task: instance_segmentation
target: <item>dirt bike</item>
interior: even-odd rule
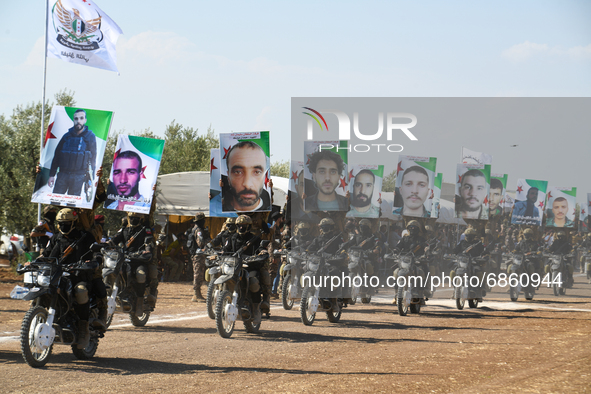
[[[104,333],[93,326],[92,322],[99,317],[95,299],[89,293],[90,315],[89,323],[90,339],[85,349],[78,349],[77,345],[80,337],[78,330],[78,323],[80,319],[74,310],[75,298],[71,276],[79,272],[92,273],[98,266],[98,262],[79,262],[68,265],[60,264],[58,259],[40,257],[26,266],[19,265],[16,272],[24,275],[24,283],[30,290],[23,300],[32,301],[31,305],[22,322],[20,335],[22,356],[28,365],[35,368],[42,367],[48,362],[54,344],[70,345],[74,354],[78,359],[85,360],[92,358],[96,353],[100,337],[104,337]]]
[[[553,254],[546,254],[543,256],[547,257],[548,261],[546,266],[551,277],[551,283],[553,288],[553,292],[555,296],[565,295],[568,287],[573,285],[571,275],[569,271],[567,262],[569,258],[573,258],[571,254],[567,255]]]
[[[399,285],[397,292],[397,305],[399,316],[406,316],[409,311],[418,314],[427,299],[431,295],[428,291],[428,284],[426,281],[426,275],[423,268],[424,260],[418,258],[412,253],[399,254],[397,260],[398,264],[398,268],[395,276]],[[404,277],[403,281],[397,278]]]
[[[321,282],[323,278],[334,276],[341,276],[342,272],[346,269],[346,256],[339,254],[334,256],[321,251],[314,254],[309,254],[305,264],[305,272],[301,279],[304,286],[300,302],[300,311],[301,319],[303,324],[309,326],[313,324],[317,311],[325,311],[329,322],[335,323],[339,321],[341,317],[343,308],[347,306],[346,300],[343,296],[343,288],[340,288],[335,291],[331,291],[327,288],[316,284],[316,282]],[[327,245],[331,244],[330,240]]]
[[[102,276],[107,290],[108,310],[108,317],[106,323],[107,327],[111,325],[115,310],[129,314],[129,318],[132,324],[137,327],[144,327],[148,321],[153,308],[148,304],[146,294],[144,293],[143,311],[139,314],[135,312],[136,302],[138,296],[133,288],[133,282],[145,283],[146,277],[147,267],[150,261],[151,257],[140,253],[125,254],[122,248],[103,244],[101,251],[103,258],[103,265]],[[134,278],[130,278],[132,272],[136,274]]]
[[[533,300],[536,288],[538,286],[542,279],[536,272],[536,267],[533,258],[536,252],[529,252],[527,253],[521,253],[507,254],[502,257],[508,258],[508,267],[507,272],[509,276],[510,294],[510,299],[514,302],[518,300],[519,294],[523,291],[526,300]],[[534,275],[538,275],[538,284],[534,286]],[[522,287],[523,283],[527,286]]]
[[[285,310],[291,310],[295,302],[300,299],[303,291],[301,280],[301,278],[304,273],[304,263],[308,256],[298,248],[295,248],[287,253],[287,264],[284,265],[282,269],[283,279],[281,291],[282,297],[282,305]]]
[[[375,293],[375,288],[367,285],[367,279],[364,284],[363,277],[372,276],[373,274],[373,267],[369,252],[358,247],[351,247],[348,251],[348,256],[349,260],[348,265],[349,274],[352,281],[351,292],[350,296],[351,300],[350,304],[355,304],[357,297],[361,298],[361,302],[365,304],[370,302],[373,294]],[[357,287],[356,283],[360,283],[361,285]]]
[[[215,286],[220,286],[220,292],[215,309],[215,317],[217,332],[223,338],[231,337],[237,319],[241,319],[248,333],[258,333],[261,325],[260,315],[261,315],[260,305],[262,298],[260,287],[260,276],[259,271],[269,258],[268,252],[259,255],[243,258],[240,252],[230,256],[221,256],[220,266],[221,274],[214,282]]]
[[[455,262],[455,277],[462,277],[462,282],[460,286],[454,286],[454,292],[453,297],[456,302],[456,306],[458,310],[462,310],[467,299],[470,308],[477,308],[479,303],[482,302],[486,292],[484,289],[484,276],[481,280],[477,278],[476,273],[477,273],[476,264],[482,266],[487,263],[488,258],[484,257],[474,257],[463,253],[456,256],[454,260]],[[477,281],[476,285],[474,285],[474,277]]]
[[[221,275],[221,259],[222,253],[214,250],[205,250],[201,252],[196,252],[208,255],[205,262],[207,271],[206,274],[206,279],[209,277],[207,293],[206,294],[206,307],[208,315],[211,319],[215,320],[215,309],[220,292],[221,286],[215,284],[215,280]]]

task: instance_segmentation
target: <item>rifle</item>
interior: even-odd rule
[[[130,238],[126,244],[126,248],[129,248],[131,245],[135,240],[146,228],[146,226],[143,226],[139,231]]]
[[[58,261],[59,264],[63,264],[62,263],[68,255],[72,253],[80,241],[81,241],[86,237],[87,233],[85,231],[80,238],[73,243],[69,245],[66,249],[62,254],[62,256]]]

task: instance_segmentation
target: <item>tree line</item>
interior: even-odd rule
[[[30,203],[36,176],[36,169],[40,156],[40,136],[42,109],[41,102],[17,106],[10,116],[0,115],[0,200],[0,229],[9,234],[21,234],[26,236],[37,223],[37,204]],[[200,134],[198,129],[181,125],[174,120],[164,130],[165,145],[159,172],[160,175],[188,171],[209,171],[210,157],[210,148],[219,148],[219,141],[211,125],[206,132]],[[110,173],[118,135],[127,134],[151,138],[162,138],[149,129],[127,133],[124,129],[110,133],[103,160],[103,172],[102,181],[106,185]],[[51,111],[54,105],[73,107],[77,105],[73,91],[63,90],[56,94],[53,102],[47,101],[44,126],[48,127]],[[95,213],[105,215],[106,230],[117,230],[125,213],[99,207]],[[289,161],[271,163],[271,176],[289,177]]]

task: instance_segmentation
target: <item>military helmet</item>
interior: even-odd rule
[[[250,231],[250,229],[252,225],[252,219],[248,216],[244,215],[240,215],[236,220],[235,223],[238,229],[238,233],[241,234],[245,234]]]
[[[78,215],[76,211],[70,208],[66,208],[59,211],[56,217],[57,227],[61,234],[67,235],[73,230],[78,219]]]
[[[526,239],[530,239],[533,238],[534,234],[532,229],[528,228],[524,230],[523,234]]]
[[[330,218],[324,218],[320,221],[319,226],[327,225],[331,225],[333,226],[335,225],[334,221]]]
[[[335,227],[335,225],[334,221],[330,218],[325,218],[320,221],[319,226],[322,233],[325,234],[329,233],[333,231]]]
[[[360,226],[367,226],[371,228],[371,224],[370,220],[366,219],[362,219],[359,223]]]
[[[301,222],[297,225],[296,229],[297,231],[297,235],[301,236],[305,236],[304,237],[308,235],[310,230],[310,226],[309,223],[305,222]]]
[[[310,229],[310,224],[306,222],[300,222],[297,226],[296,228],[299,230],[302,229]]]
[[[128,225],[131,227],[135,227],[139,225],[140,225],[141,221],[144,216],[145,215],[137,212],[128,212]]]
[[[193,222],[197,222],[203,220],[205,220],[205,214],[202,212],[198,212],[195,216],[193,220]]]
[[[560,240],[564,239],[565,237],[565,233],[562,231],[560,231],[556,234],[556,238]]]
[[[236,218],[234,217],[230,217],[229,219],[228,217],[224,224],[225,228],[231,233],[237,232],[236,231]]]
[[[406,227],[407,229],[412,226],[417,226],[415,227],[420,228],[420,225],[418,221],[416,220],[411,220],[407,225]]]
[[[477,234],[477,232],[474,228],[470,227],[463,232],[467,241],[471,241],[474,240]]]
[[[476,236],[477,234],[476,230],[474,228],[470,227],[466,229],[464,233],[466,235],[471,235]]]

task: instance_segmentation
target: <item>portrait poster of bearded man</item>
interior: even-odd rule
[[[525,179],[521,178],[517,180],[517,186],[515,196],[515,202],[512,209],[511,224],[521,224],[541,226],[545,207],[547,188],[548,190],[548,181]]]
[[[349,202],[346,196],[348,189],[348,141],[304,141],[304,191],[305,195],[304,204],[304,210],[309,212],[320,211],[349,211]]]
[[[107,192],[107,199],[104,204],[104,208],[115,210],[148,214],[150,210],[164,147],[165,140],[160,139],[123,135],[119,135],[113,159]]]
[[[356,165],[349,171],[349,189],[350,209],[346,216],[349,217],[372,218],[378,218],[380,215],[380,206],[384,165]]]
[[[272,202],[271,198],[270,165],[270,148],[269,131],[257,131],[253,132],[229,133],[220,133],[220,147],[221,165],[220,169],[222,212],[239,212],[270,211]]]
[[[414,217],[432,217],[432,212],[434,193],[434,181],[436,173],[437,158],[433,157],[409,156],[401,155],[398,160],[393,209],[393,214]]]
[[[489,206],[488,198],[490,187],[490,181],[491,165],[485,164],[466,164],[462,163],[457,165],[455,196],[455,218],[488,220]]]
[[[77,107],[54,106],[50,118],[49,125],[45,133],[42,150],[39,162],[39,171],[36,180],[31,201],[37,203],[92,209],[98,181],[96,174],[97,170],[101,167],[114,112]]]
[[[547,194],[546,218],[545,227],[557,227],[574,228],[575,224],[576,202],[576,193],[577,189],[574,187],[570,188],[566,187],[550,187]]]

